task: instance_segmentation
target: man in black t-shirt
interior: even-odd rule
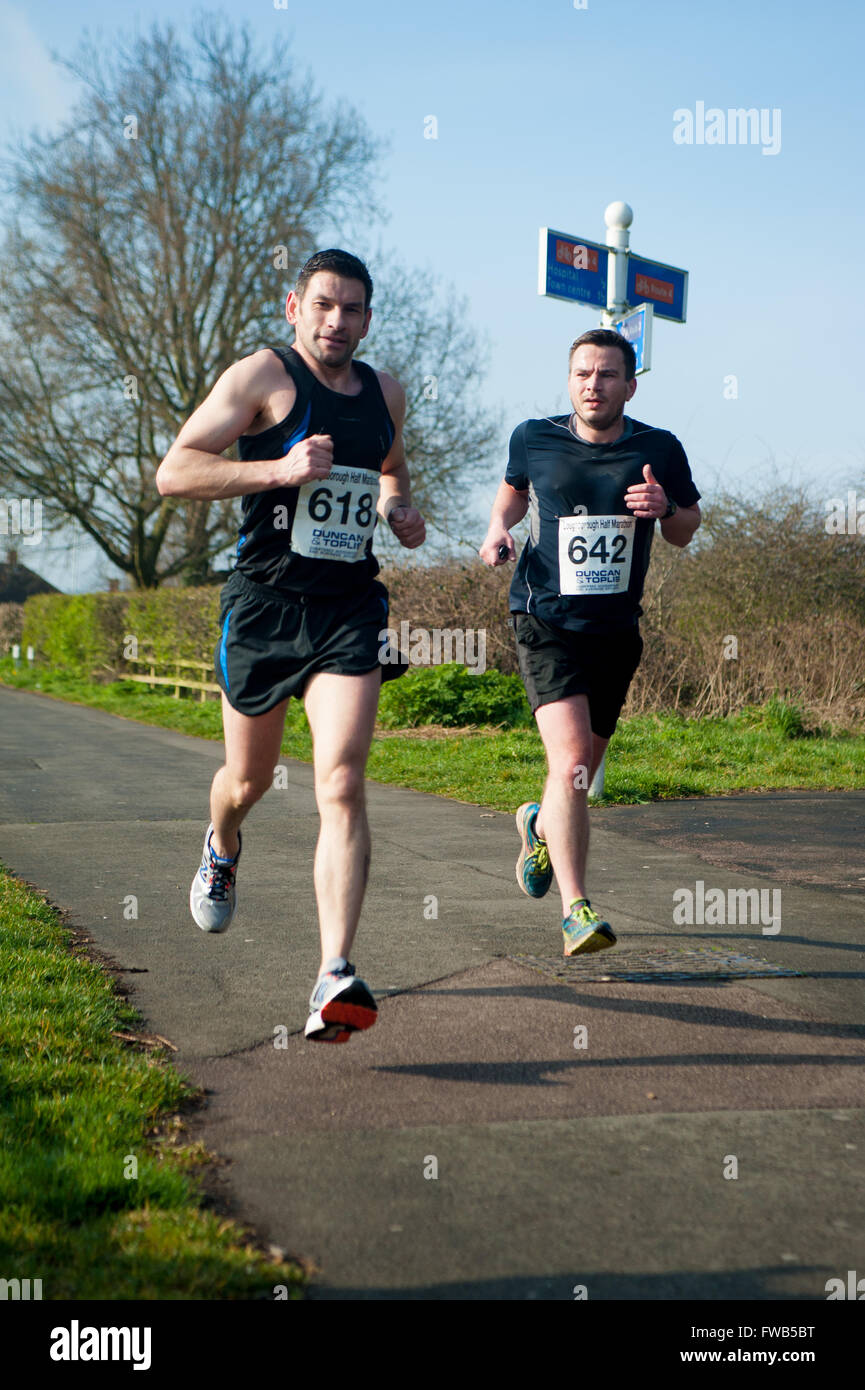
[[[388,599],[371,546],[377,517],[385,521],[403,546],[414,549],[425,540],[425,522],[412,503],[402,433],[406,405],[405,390],[389,375],[353,358],[370,325],[372,281],[363,262],[334,247],[316,254],[303,267],[286,303],[286,316],[296,333],[292,348],[264,348],[230,365],[182,429],[158,470],[157,485],[163,495],[210,501],[241,497],[243,514],[235,569],[222,592],[216,675],[221,687],[226,760],[213,780],[203,858],[190,887],[190,913],[203,932],[222,933],[236,909],[235,877],[241,849],[241,823],[274,781],[289,697],[303,699],[312,734],[316,801],[321,818],[313,873],[323,954],[304,1035],[314,1041],[340,1043],[376,1022],[376,999],[349,961],[366,886],[371,853],[363,782],[382,681],[405,669],[383,653],[382,636],[388,629]],[[239,462],[228,461],[221,453],[237,441]]]
[[[589,835],[587,792],[610,739],[642,653],[638,619],[656,519],[665,540],[683,548],[700,525],[699,498],[683,448],[674,435],[624,416],[624,406],[636,390],[634,349],[624,337],[610,330],[594,329],[577,338],[570,351],[569,390],[573,414],[523,422],[512,432],[508,466],[494,503],[488,533],[478,554],[491,567],[516,558],[511,528],[530,512],[530,533],[515,572],[509,595],[520,670],[545,749],[549,769],[541,803],[524,803],[516,814],[522,844],[516,876],[522,890],[536,899],[547,893],[555,873],[562,898],[565,956],[599,950],[616,944],[612,928],[592,908],[584,884]]]

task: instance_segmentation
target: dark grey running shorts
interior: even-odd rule
[[[637,625],[607,633],[585,633],[553,626],[530,614],[514,611],[513,618],[520,671],[533,714],[539,706],[579,694],[588,695],[592,731],[601,738],[611,737],[642,654],[643,644]]]
[[[399,677],[408,669],[405,664],[380,663],[379,652],[384,644],[378,635],[388,628],[388,596],[386,587],[376,579],[364,585],[361,591],[344,597],[280,594],[278,590],[253,582],[235,570],[221,592],[220,635],[214,654],[216,678],[235,710],[251,716],[263,714],[289,696],[302,697],[307,681],[315,673],[362,674],[381,666],[383,680]]]

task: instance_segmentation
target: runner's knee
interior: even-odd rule
[[[315,781],[316,800],[319,806],[343,807],[347,809],[359,809],[364,803],[364,771],[362,767],[351,763],[341,763],[325,773],[317,773]]]
[[[578,747],[559,757],[549,760],[549,775],[555,781],[559,782],[567,789],[578,792],[587,790],[591,777],[592,751],[589,747],[583,748]]]
[[[240,778],[229,775],[227,790],[232,805],[237,809],[249,808],[257,802],[270,788],[272,784],[272,773],[266,777],[257,777]]]

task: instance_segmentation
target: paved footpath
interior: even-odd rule
[[[374,866],[354,959],[381,999],[377,1027],[340,1049],[309,1045],[301,1034],[319,957],[310,861],[318,827],[309,765],[285,762],[287,787],[269,792],[246,823],[237,919],[223,937],[203,935],[188,916],[188,889],[204,840],[208,788],[223,746],[0,687],[0,861],[45,892],[117,962],[149,1027],[176,1043],[178,1066],[209,1093],[193,1132],[230,1162],[223,1171],[234,1210],[271,1242],[317,1266],[310,1294],[315,1299],[570,1299],[581,1284],[591,1299],[825,1299],[825,1282],[862,1267],[865,1218],[865,969],[865,791],[826,795],[790,792],[594,810],[590,887],[620,936],[617,949],[566,965],[561,956],[557,902],[525,899],[513,877],[518,844],[512,816],[403,789],[369,783]],[[675,922],[673,904],[715,888],[725,896],[739,888],[781,892],[781,931],[764,935],[761,922]],[[123,919],[128,894],[138,899],[138,919]],[[761,968],[799,972],[753,976]]]

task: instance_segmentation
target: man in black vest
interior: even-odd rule
[[[215,654],[216,677],[222,689],[226,762],[214,778],[203,859],[190,890],[190,910],[201,930],[224,932],[236,908],[235,876],[241,849],[240,823],[273,782],[289,697],[303,698],[313,737],[315,788],[321,822],[313,870],[322,948],[321,971],[311,998],[306,1034],[312,1040],[339,1043],[376,1021],[376,1000],[348,962],[367,882],[371,848],[363,784],[382,680],[401,674],[405,666],[382,661],[380,633],[387,628],[388,599],[371,546],[377,516],[386,521],[403,546],[414,548],[425,540],[424,521],[412,504],[402,436],[406,394],[395,379],[352,357],[370,327],[372,283],[364,262],[340,250],[326,250],[308,260],[286,302],[286,317],[296,330],[293,348],[264,348],[230,365],[182,429],[156,473],[160,494],[213,501],[241,496],[243,516],[234,570],[221,595],[220,638]],[[240,462],[227,461],[221,453],[237,441]]]
[[[508,467],[494,503],[488,533],[478,554],[490,567],[516,558],[510,529],[530,511],[530,534],[516,569],[509,595],[521,674],[546,752],[548,774],[541,803],[527,802],[516,812],[521,845],[516,878],[523,891],[538,899],[548,891],[555,873],[562,899],[565,956],[605,949],[617,941],[611,927],[590,905],[585,880],[589,833],[587,792],[613,731],[643,650],[637,620],[656,519],[669,544],[687,546],[700,522],[699,496],[682,446],[673,434],[624,416],[624,406],[636,389],[634,349],[623,336],[600,328],[583,334],[570,348],[569,385],[573,414],[523,422],[511,435]]]

